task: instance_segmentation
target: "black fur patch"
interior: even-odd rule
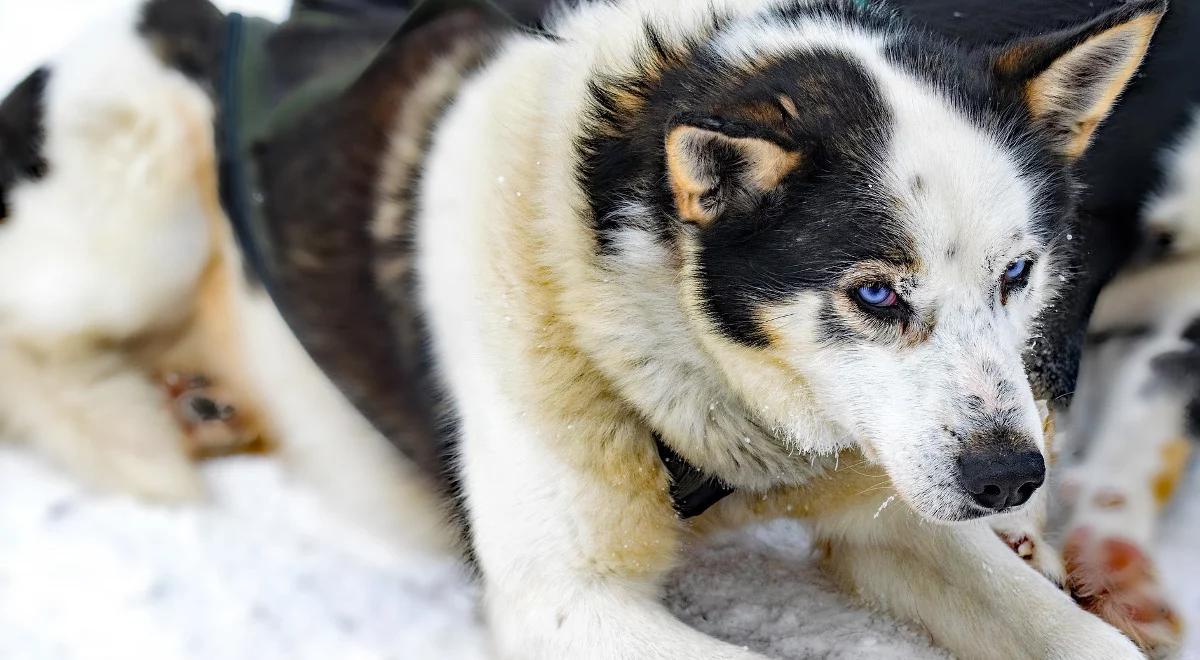
[[[45,141],[44,107],[46,86],[50,76],[49,70],[44,68],[37,70],[16,86],[0,104],[0,223],[5,220],[10,212],[8,194],[19,181],[35,181],[45,176],[49,167],[42,149]]]
[[[192,79],[213,89],[220,70],[220,61],[224,39],[224,16],[221,11],[207,0],[151,0],[143,6],[137,30],[150,44],[153,50],[164,63]]]
[[[909,266],[915,251],[896,221],[891,201],[883,195],[873,195],[868,191],[884,189],[875,166],[888,146],[890,115],[872,79],[859,64],[836,52],[814,51],[786,59],[763,71],[757,89],[733,91],[732,103],[780,91],[793,100],[800,113],[784,123],[787,137],[800,146],[804,164],[772,193],[761,198],[755,206],[731,211],[700,232],[700,277],[704,301],[718,326],[733,338],[756,346],[766,342],[757,313],[763,305],[782,301],[803,290],[826,290],[834,284],[834,279],[855,263],[874,260]],[[847,330],[830,323],[827,334],[831,338],[844,335]]]

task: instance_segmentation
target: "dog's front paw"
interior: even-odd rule
[[[1061,589],[1066,589],[1066,570],[1062,559],[1058,552],[1037,533],[1029,529],[997,527],[993,530],[1019,557]]]
[[[233,395],[203,375],[170,373],[161,377],[163,387],[170,402],[171,412],[183,432],[188,453],[195,459],[200,460],[238,454],[266,453],[272,447],[253,419],[235,403]]]
[[[1125,539],[1097,534],[1084,526],[1069,533],[1064,551],[1071,594],[1081,606],[1128,635],[1152,658],[1172,657],[1182,644],[1183,628],[1180,618],[1167,600],[1152,561],[1137,545]]]

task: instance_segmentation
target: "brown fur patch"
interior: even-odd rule
[[[191,119],[185,123],[194,153],[200,154],[195,167],[195,189],[199,191],[210,237],[210,257],[201,276],[196,293],[187,331],[170,349],[154,356],[153,367],[157,373],[184,372],[200,372],[212,375],[238,404],[239,424],[256,438],[255,444],[267,448],[275,446],[275,435],[261,415],[261,405],[250,384],[247,369],[249,357],[240,352],[240,334],[234,309],[234,277],[225,248],[234,244],[229,224],[219,201],[216,160],[211,124],[198,118],[188,118],[181,114],[181,118]]]
[[[562,251],[550,251],[546,234],[534,223],[489,226],[495,246],[492,251],[497,294],[485,313],[504,315],[489,339],[504,358],[501,377],[506,400],[522,402],[525,423],[534,431],[530,441],[562,463],[562,468],[580,488],[569,496],[575,536],[575,555],[588,575],[624,579],[656,579],[675,565],[682,527],[669,496],[669,482],[650,430],[580,346],[576,328],[570,323],[581,296],[568,294],[568,286],[548,259],[562,259]],[[513,181],[531,181],[538,167],[534,159],[513,158],[506,176]],[[515,206],[511,213],[531,218],[539,211],[530,196],[509,196],[504,203]]]

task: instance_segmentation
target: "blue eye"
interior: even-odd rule
[[[1024,258],[1019,258],[1009,264],[1004,274],[1004,278],[1006,282],[1014,282],[1022,279],[1027,276],[1029,269],[1029,261]]]
[[[860,300],[868,305],[876,307],[889,307],[893,306],[897,303],[898,297],[894,290],[885,284],[874,283],[869,285],[861,286],[858,288],[856,293]]]

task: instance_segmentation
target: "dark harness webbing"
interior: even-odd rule
[[[351,87],[375,58],[350,64],[305,84],[278,100],[269,84],[270,72],[266,41],[277,26],[267,21],[232,13],[227,18],[224,54],[217,83],[219,118],[217,136],[220,196],[247,269],[257,278],[289,324],[293,321],[279,288],[279,265],[270,226],[264,212],[264,198],[254,157],[257,144],[323,101],[333,99]],[[734,490],[686,461],[656,435],[657,451],[671,479],[670,494],[678,515],[684,519],[698,516]],[[453,11],[470,10],[516,29],[554,39],[539,29],[522,24],[488,0],[426,0],[415,7],[381,49]]]
[[[670,494],[676,511],[681,518],[686,519],[700,515],[718,502],[734,492],[734,489],[715,477],[707,474],[681,457],[656,434],[655,441],[660,459],[666,468],[671,478]]]

